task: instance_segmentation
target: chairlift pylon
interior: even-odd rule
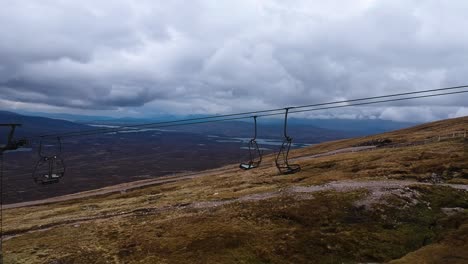
[[[262,160],[262,152],[259,147],[257,141],[256,143],[257,131],[257,116],[253,116],[254,122],[254,137],[250,140],[248,144],[249,154],[249,160],[248,162],[244,162],[239,165],[240,168],[244,170],[249,170],[255,168],[257,168],[260,164]]]
[[[43,140],[40,141],[38,150],[39,158],[38,162],[37,162],[33,172],[33,178],[36,183],[46,185],[44,184],[49,184],[58,183],[60,179],[64,176],[65,172],[65,165],[64,161],[61,157],[62,149],[62,143],[60,137],[57,137],[57,143],[58,145],[56,153],[52,155],[43,153]]]
[[[300,171],[301,169],[300,165],[298,164],[289,164],[288,160],[288,156],[291,146],[292,142],[292,138],[288,136],[287,131],[287,121],[288,113],[290,108],[285,108],[284,132],[284,140],[280,149],[276,157],[275,162],[276,166],[281,174],[293,174]]]
[[[10,132],[8,133],[7,140],[5,145],[0,145],[0,154],[1,154],[5,151],[11,150],[15,150],[19,148],[28,144],[28,141],[24,139],[16,140],[14,140],[14,136],[16,128],[17,127],[21,127],[21,124],[0,124],[0,127],[10,127]]]

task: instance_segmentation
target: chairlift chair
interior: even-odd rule
[[[249,152],[249,161],[241,163],[239,167],[244,170],[249,170],[255,168],[257,168],[260,164],[262,160],[262,153],[256,141],[257,133],[257,116],[253,116],[254,120],[254,127],[255,131],[254,136],[249,142],[248,146]]]
[[[33,178],[36,183],[45,185],[48,184],[58,183],[61,178],[65,175],[65,165],[64,161],[61,157],[62,145],[60,138],[57,138],[58,144],[57,154],[53,155],[45,155],[42,150],[42,139],[39,146],[39,161],[37,162],[33,172]]]
[[[275,162],[276,166],[281,174],[293,174],[300,171],[301,169],[300,165],[298,164],[289,164],[288,160],[288,156],[292,143],[292,138],[287,135],[287,119],[288,113],[290,108],[285,108],[285,112],[284,131],[284,140],[280,149],[276,157]]]

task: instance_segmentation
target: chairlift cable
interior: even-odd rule
[[[169,121],[132,125],[122,126],[115,128],[104,128],[80,131],[52,134],[46,134],[34,137],[50,138],[59,136],[63,137],[100,134],[135,128],[144,128],[157,126],[158,127],[167,127],[164,125],[172,126],[172,124],[183,125],[188,124],[192,124],[193,121],[209,121],[216,122],[230,120],[243,119],[251,117],[251,115],[262,114],[257,116],[265,116],[282,115],[284,108],[279,108],[275,109],[263,110],[238,113],[195,118],[183,119]],[[378,96],[346,100],[315,104],[287,107],[291,109],[297,109],[321,106],[354,102],[394,97],[407,95],[420,94],[432,92],[468,88],[468,85],[449,87],[435,89],[393,94]],[[427,95],[419,98],[458,93],[463,93],[467,91],[458,91],[460,92],[438,94],[434,95]],[[345,106],[336,106],[338,107],[324,108],[323,109],[339,108]],[[228,117],[235,117],[239,117],[234,119],[222,119]],[[304,111],[292,111],[289,113],[306,112]],[[414,99],[420,97],[410,97],[409,99]],[[391,102],[391,100],[387,101],[377,101],[380,102]],[[346,105],[348,106],[359,105],[359,104]],[[272,112],[277,112],[282,111],[279,113],[269,113]],[[399,99],[402,100],[408,100],[406,99]]]
[[[441,96],[446,95],[460,94],[464,93],[468,93],[468,91],[460,91],[456,92],[452,92],[436,94],[429,95],[417,96],[402,98],[390,99],[386,100],[382,100],[370,102],[359,103],[347,105],[339,106],[334,106],[322,108],[307,109],[305,110],[290,111],[290,113],[298,113],[311,111],[315,111],[327,109],[333,109],[354,106],[359,106],[366,105],[383,103],[388,102],[394,102],[408,100],[425,98]]]
[[[391,99],[368,102],[359,103],[343,105],[335,106],[331,106],[316,108],[300,110],[291,111],[288,113],[296,113],[323,110],[341,108],[354,106],[358,106],[374,104],[407,100],[414,99],[433,97],[445,95],[459,94],[464,93],[468,93],[468,91],[459,91],[455,92],[451,92],[435,94],[408,97]],[[173,121],[175,124],[159,125],[159,123],[146,124],[144,128],[161,128],[186,125],[201,124],[217,122],[238,120],[250,118],[253,116],[243,116],[227,118],[211,120],[202,120],[194,122],[191,122],[175,123],[176,121]],[[58,135],[63,138],[70,137],[87,136],[92,135],[114,133],[122,131],[126,131],[133,127],[127,126],[123,127],[106,129],[105,131],[91,130],[93,131],[71,134],[66,134]],[[270,116],[283,115],[283,111],[278,113],[274,113],[257,115],[257,117],[266,117]],[[288,107],[291,109],[296,109],[299,107]],[[48,136],[41,136],[41,138],[48,138]],[[280,110],[284,111],[284,108]],[[54,137],[58,137],[56,134]]]
[[[468,90],[465,91],[461,91],[406,97],[357,103],[335,106],[331,106],[308,109],[290,111],[290,109],[297,109],[301,107],[288,107],[283,109],[285,115],[284,124],[284,140],[280,150],[277,155],[275,161],[277,167],[281,174],[290,174],[298,172],[302,168],[297,164],[288,164],[288,154],[290,150],[292,142],[292,138],[287,135],[287,123],[288,113],[294,113],[314,111],[347,107],[367,105],[387,102],[391,102],[448,95],[468,93]],[[33,178],[35,182],[45,184],[58,182],[65,174],[65,167],[63,159],[61,158],[62,144],[61,137],[84,136],[89,135],[102,134],[104,131],[90,131],[92,132],[78,134],[58,135],[56,137],[59,145],[58,154],[49,157],[42,155],[42,143],[46,136],[42,136],[39,147],[39,160],[33,172]],[[283,113],[271,113],[252,116],[243,115],[239,116],[232,115],[228,118],[208,120],[199,120],[196,122],[183,122],[171,121],[174,123],[163,125],[158,123],[150,125],[146,124],[144,128],[160,128],[174,126],[190,125],[217,122],[250,118],[254,117],[255,131],[255,138],[257,132],[256,121],[257,117],[261,117],[278,115]],[[249,144],[250,159],[249,163],[241,163],[240,168],[246,169],[257,168],[261,161],[261,153],[254,137]],[[259,161],[253,159],[252,150],[253,146],[259,154]],[[47,173],[38,173],[38,168],[48,165]],[[105,133],[118,132],[124,130],[121,128],[110,130],[106,130]],[[284,157],[280,160],[280,156]]]
[[[400,101],[423,98],[435,97],[445,95],[450,95],[457,94],[468,93],[468,89],[467,91],[460,91],[417,96],[398,98],[351,104],[335,106],[331,106],[316,108],[300,110],[293,110],[288,113],[297,113],[332,109],[356,106],[368,105],[389,102],[393,102]],[[210,120],[202,120],[194,122],[168,121],[174,124],[167,124],[157,123],[145,124],[145,126],[141,125],[141,128],[163,128],[168,127],[189,125],[210,123],[217,122],[230,121],[251,118],[252,116],[245,115],[234,117]],[[115,133],[122,131],[126,131],[135,126],[124,126],[126,127],[111,128],[104,131],[100,130],[91,130],[87,132],[76,133],[72,134],[66,134],[54,135],[54,137],[59,137],[63,138],[94,135],[101,134]],[[284,115],[284,112],[277,112],[279,113],[274,113],[257,115],[257,117],[264,117],[280,115]],[[293,109],[297,109],[302,107],[287,107]],[[50,136],[40,136],[40,138],[47,138]],[[255,112],[256,113],[268,111],[266,110],[263,111]],[[285,111],[283,107],[282,111]],[[233,114],[229,116],[235,116]]]

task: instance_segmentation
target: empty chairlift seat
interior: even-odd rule
[[[254,116],[254,127],[255,129],[254,136],[249,142],[248,148],[249,152],[249,160],[245,162],[243,162],[238,166],[242,169],[247,170],[257,168],[261,164],[262,158],[262,153],[256,141],[257,133],[257,121],[256,123],[257,116]]]
[[[257,168],[260,164],[262,160],[262,154],[257,143],[253,138],[252,140],[250,140],[248,148],[249,148],[249,154],[250,158],[249,161],[244,162],[240,164],[240,168],[246,170]]]
[[[33,172],[33,179],[36,183],[41,184],[49,184],[58,183],[61,178],[65,175],[65,165],[64,161],[61,157],[61,141],[59,137],[57,140],[58,145],[57,149],[57,153],[53,155],[47,154],[43,151],[42,139],[39,146],[39,161],[37,162]]]
[[[275,160],[276,166],[281,174],[293,174],[300,171],[301,169],[300,165],[298,164],[289,164],[288,157],[289,152],[292,142],[292,138],[286,138],[283,142],[283,143],[280,150],[277,155]]]
[[[298,164],[289,164],[288,157],[289,153],[292,143],[292,138],[287,135],[287,118],[289,110],[289,108],[286,108],[285,114],[284,129],[284,139],[281,147],[276,157],[275,162],[276,166],[281,174],[293,174],[300,171],[301,169],[300,165]]]

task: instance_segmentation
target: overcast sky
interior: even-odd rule
[[[2,0],[0,11],[0,109],[138,117],[153,116],[161,113],[176,114],[212,114],[264,109],[315,103],[385,94],[468,84],[468,0],[439,1],[435,0],[273,1],[238,0],[232,1],[158,1],[110,0],[106,1]],[[374,107],[347,109],[307,114],[317,117],[377,118],[411,121],[426,121],[450,117],[468,115],[468,94]]]

